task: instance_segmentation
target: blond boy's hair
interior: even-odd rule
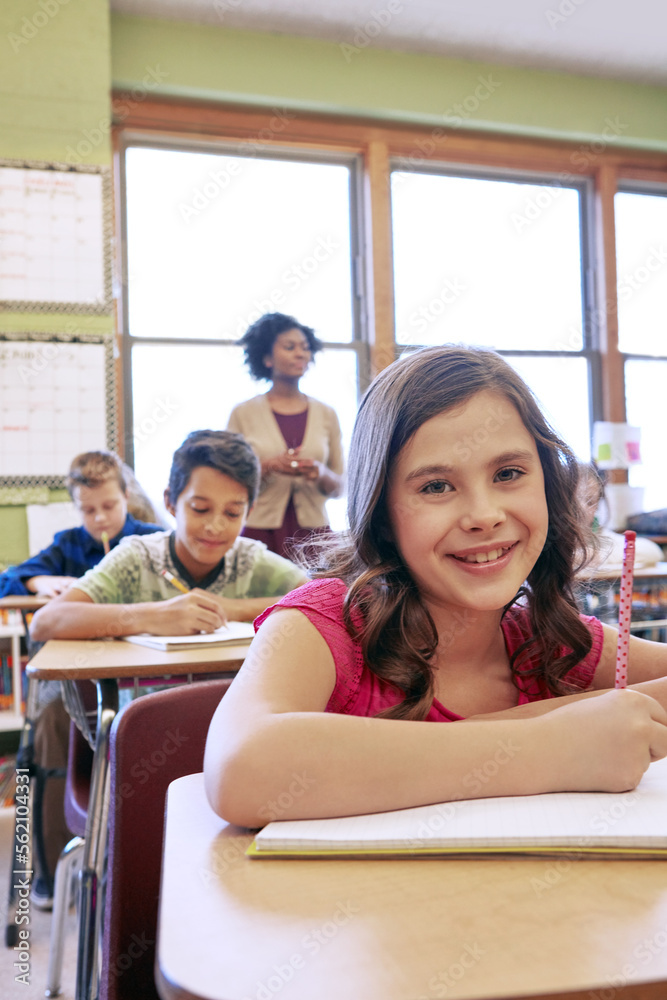
[[[114,452],[103,450],[80,453],[72,461],[66,481],[67,490],[74,501],[74,489],[83,486],[94,489],[110,479],[115,479],[123,493],[127,498],[129,512],[133,517],[144,522],[160,524],[160,520],[150,500],[138,482],[131,468],[122,461]]]
[[[110,479],[115,479],[123,493],[127,494],[127,484],[124,474],[121,460],[115,453],[101,450],[82,453],[76,456],[71,463],[66,483],[70,496],[74,499],[74,488],[84,486],[90,488],[95,488]]]

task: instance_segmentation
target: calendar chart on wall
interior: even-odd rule
[[[64,311],[90,313],[106,313],[110,307],[110,253],[107,175],[101,168],[89,171],[51,166],[40,169],[35,165],[14,165],[9,161],[0,161],[0,306],[19,311]]]
[[[111,418],[112,388],[110,373],[114,370],[110,343],[54,340],[0,340],[0,482],[7,484],[35,484],[60,485],[73,457],[80,452],[114,446],[114,426]]]

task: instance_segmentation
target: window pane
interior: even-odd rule
[[[630,486],[645,487],[643,509],[648,511],[667,507],[667,464],[665,460],[664,427],[659,401],[664,398],[667,384],[667,361],[627,360],[625,365],[626,405],[628,423],[641,428],[641,464],[628,470]]]
[[[396,332],[398,343],[432,345],[454,341],[509,350],[582,350],[581,250],[580,245],[580,194],[573,188],[402,172],[392,173],[392,196]]]
[[[127,234],[129,325],[131,336],[239,339],[249,324],[265,312],[278,311],[295,315],[302,322],[314,327],[322,340],[349,342],[352,338],[352,308],[350,235],[349,166],[131,147],[126,154]]]
[[[153,501],[161,507],[162,495],[167,483],[173,453],[190,431],[198,429],[224,429],[233,405],[257,393],[257,383],[252,381],[243,363],[242,349],[229,346],[149,345],[134,345],[132,350],[135,470],[138,479]]]
[[[162,498],[167,482],[173,453],[190,431],[203,428],[224,429],[232,408],[238,403],[266,390],[268,384],[252,380],[243,362],[243,349],[233,346],[138,344],[132,347],[135,469],[138,479],[158,508],[164,512]],[[317,357],[316,365],[303,379],[301,385],[304,391],[335,407],[341,423],[346,454],[357,405],[356,354],[352,351],[323,351]],[[335,527],[343,527],[345,499],[328,503],[329,516]]]
[[[346,463],[352,431],[358,406],[358,371],[356,352],[349,350],[325,350],[315,355],[315,362],[301,381],[300,386],[304,392],[332,406],[336,412],[341,426],[344,454]],[[331,526],[338,531],[347,527],[347,497],[328,500],[326,507]]]
[[[667,223],[667,196],[620,192],[615,195],[618,306],[619,314],[619,345],[622,352],[661,355],[667,354]]]
[[[554,429],[581,461],[588,462],[591,458],[588,371],[587,361],[583,358],[557,358],[513,357],[505,358],[521,375],[533,391],[547,419]]]

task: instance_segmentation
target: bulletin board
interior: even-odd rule
[[[110,175],[109,168],[0,159],[0,308],[17,312],[107,314],[111,313],[111,247],[112,225]]]
[[[0,486],[20,490],[33,486],[62,487],[72,458],[80,452],[105,448],[116,450],[115,379],[112,338],[85,334],[75,337],[22,334],[0,334]]]

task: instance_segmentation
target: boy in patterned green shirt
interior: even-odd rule
[[[176,519],[176,530],[127,538],[64,593],[50,602],[33,617],[30,634],[37,641],[53,638],[96,638],[146,632],[158,635],[209,633],[230,620],[251,621],[283,595],[306,582],[306,575],[292,563],[265,548],[264,544],[240,535],[260,483],[259,462],[243,436],[229,432],[204,430],[192,432],[174,455],[164,504]],[[189,589],[183,594],[164,576],[165,571]]]

